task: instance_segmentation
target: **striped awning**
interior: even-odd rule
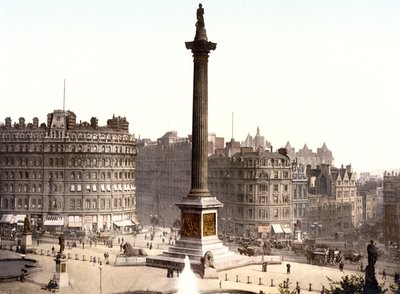
[[[62,216],[58,215],[49,215],[44,222],[44,226],[63,226],[64,224],[64,218]]]
[[[5,214],[3,215],[2,216],[0,222],[1,223],[11,223],[11,222],[13,219],[13,215],[11,214]]]
[[[272,224],[273,231],[277,234],[284,233],[280,224]]]
[[[137,226],[136,225],[132,220],[125,220],[121,221],[114,221],[114,224],[119,227],[133,226]]]

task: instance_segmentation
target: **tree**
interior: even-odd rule
[[[341,281],[334,281],[328,277],[327,278],[330,283],[330,289],[325,289],[324,293],[329,294],[362,294],[365,283],[365,280],[363,276],[355,275],[347,275],[342,277]],[[379,288],[377,294],[382,294],[387,292],[387,289],[384,289],[384,284],[379,284],[378,287]]]

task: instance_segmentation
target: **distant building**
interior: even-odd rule
[[[309,226],[308,220],[309,206],[308,201],[309,203],[308,194],[308,181],[306,173],[306,166],[302,165],[297,165],[293,162],[293,174],[292,178],[293,188],[293,218],[295,223],[300,223],[302,228],[308,228]]]
[[[245,140],[241,145],[243,147],[251,147],[255,149],[253,150],[259,149],[257,148],[270,149],[271,147],[271,143],[268,141],[266,141],[264,136],[261,136],[259,127],[257,127],[257,131],[255,137],[254,135],[254,139],[249,133]]]
[[[292,237],[293,227],[292,182],[292,166],[288,157],[277,152],[268,152],[259,147],[256,151],[251,147],[242,147],[240,152],[229,156],[229,150],[222,154],[214,155],[209,158],[209,191],[225,205],[219,212],[220,218],[221,232],[249,237],[274,236],[278,238],[285,237]]]
[[[311,165],[311,168],[315,168],[324,164],[332,166],[334,161],[333,153],[327,147],[325,142],[321,148],[317,148],[317,152],[313,152],[312,149],[308,148],[307,144],[304,145],[304,147],[296,152],[295,148],[292,147],[288,141],[285,147],[288,151],[288,156],[294,161],[298,164],[305,165],[303,166]]]
[[[139,219],[145,224],[149,225],[154,219],[157,225],[171,227],[176,220],[180,220],[180,209],[175,204],[188,194],[191,186],[191,162],[192,146],[191,137],[178,137],[176,131],[169,131],[155,142],[145,139],[138,142],[136,166],[137,200],[137,209]]]
[[[383,191],[384,209],[384,218],[383,222],[384,234],[385,243],[390,245],[394,249],[396,245],[399,254],[400,252],[400,190],[400,174],[392,172],[385,172],[383,181],[384,181]]]
[[[307,175],[309,183],[309,213],[308,217],[310,225],[317,222],[321,226],[318,232],[326,236],[331,236],[336,233],[341,234],[346,234],[352,232],[354,228],[358,227],[360,214],[358,210],[359,206],[359,202],[355,180],[355,176],[349,164],[346,168],[336,168],[324,164],[313,170],[310,165],[307,168]],[[309,226],[309,232],[314,232],[313,228]]]
[[[26,124],[23,117],[13,125],[10,118],[5,118],[5,124],[0,127],[0,212],[2,216],[0,223],[12,223],[14,219],[28,214],[34,226],[47,228],[64,227],[77,230],[95,231],[109,229],[116,229],[128,232],[136,227],[135,192],[135,170],[136,148],[134,135],[129,133],[129,124],[125,118],[117,117],[108,120],[106,126],[99,126],[96,118],[92,117],[90,123],[86,122],[76,123],[76,115],[70,111],[56,110],[47,116],[47,124],[43,123],[39,126],[38,118],[33,118],[33,123]]]

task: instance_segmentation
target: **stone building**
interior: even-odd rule
[[[191,181],[191,161],[192,143],[190,137],[184,138],[178,137],[176,131],[170,131],[155,142],[147,139],[140,140],[138,143],[136,164],[137,162],[136,174],[137,192],[137,209],[139,219],[145,224],[149,225],[153,219],[155,224],[170,227],[176,220],[180,220],[180,210],[175,204],[189,193]]]
[[[399,247],[400,249],[400,174],[392,172],[385,172],[383,182],[384,217],[383,222],[385,244],[390,245],[390,249],[397,248],[397,254],[400,253]]]
[[[264,136],[261,136],[259,127],[257,127],[257,131],[255,137],[254,135],[254,139],[249,133],[245,140],[242,144],[241,143],[242,147],[251,147],[255,149],[255,150],[261,147],[261,148],[266,149],[270,149],[271,147],[271,143],[268,141],[266,141]]]
[[[220,212],[220,218],[221,232],[228,234],[234,234],[238,236],[257,237],[266,236],[291,237],[293,226],[292,185],[292,166],[283,148],[280,153],[265,151],[260,147],[256,151],[251,147],[242,147],[240,152],[228,157],[229,150],[223,153],[211,156],[209,160],[209,191],[220,200],[224,205]]]
[[[309,164],[307,167],[307,173],[309,188],[309,213],[308,217],[310,226],[308,231],[315,233],[310,224],[317,223],[321,226],[317,233],[327,236],[332,236],[336,233],[341,234],[347,234],[352,232],[359,224],[360,213],[359,208],[359,200],[357,194],[357,190],[355,180],[355,176],[349,164],[346,168],[336,168],[324,164],[313,170]]]
[[[108,120],[106,126],[99,126],[96,118],[92,117],[90,122],[76,122],[76,115],[70,111],[56,110],[47,116],[47,123],[39,124],[38,118],[33,118],[33,122],[26,124],[23,117],[13,125],[9,117],[5,119],[5,124],[0,126],[0,211],[2,223],[9,223],[12,216],[29,215],[34,226],[47,228],[66,227],[76,230],[96,231],[104,229],[117,229],[130,232],[136,226],[135,191],[136,146],[134,134],[129,133],[129,123],[123,118],[114,116]]]
[[[290,143],[288,141],[285,147],[287,149],[288,155],[291,159],[291,160],[296,162],[297,164],[301,164],[305,166],[309,165],[313,168],[315,168],[324,164],[332,166],[334,159],[332,152],[327,147],[324,142],[322,148],[317,148],[317,152],[313,152],[312,149],[308,148],[307,144],[304,145],[304,147],[296,152],[295,148],[291,147]]]
[[[301,164],[297,164],[293,163],[293,173],[292,177],[293,189],[293,218],[295,222],[301,224],[301,228],[306,228],[309,226],[308,219],[308,210],[309,212],[308,203],[308,181],[306,173],[306,166]]]

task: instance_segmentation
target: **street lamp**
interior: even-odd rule
[[[102,263],[101,261],[99,266],[100,274],[100,294],[102,294]]]
[[[318,228],[320,228],[323,226],[320,224],[317,223],[319,222],[313,222],[315,223],[311,224],[311,227],[315,229],[314,234],[314,245],[316,242],[316,237]]]

